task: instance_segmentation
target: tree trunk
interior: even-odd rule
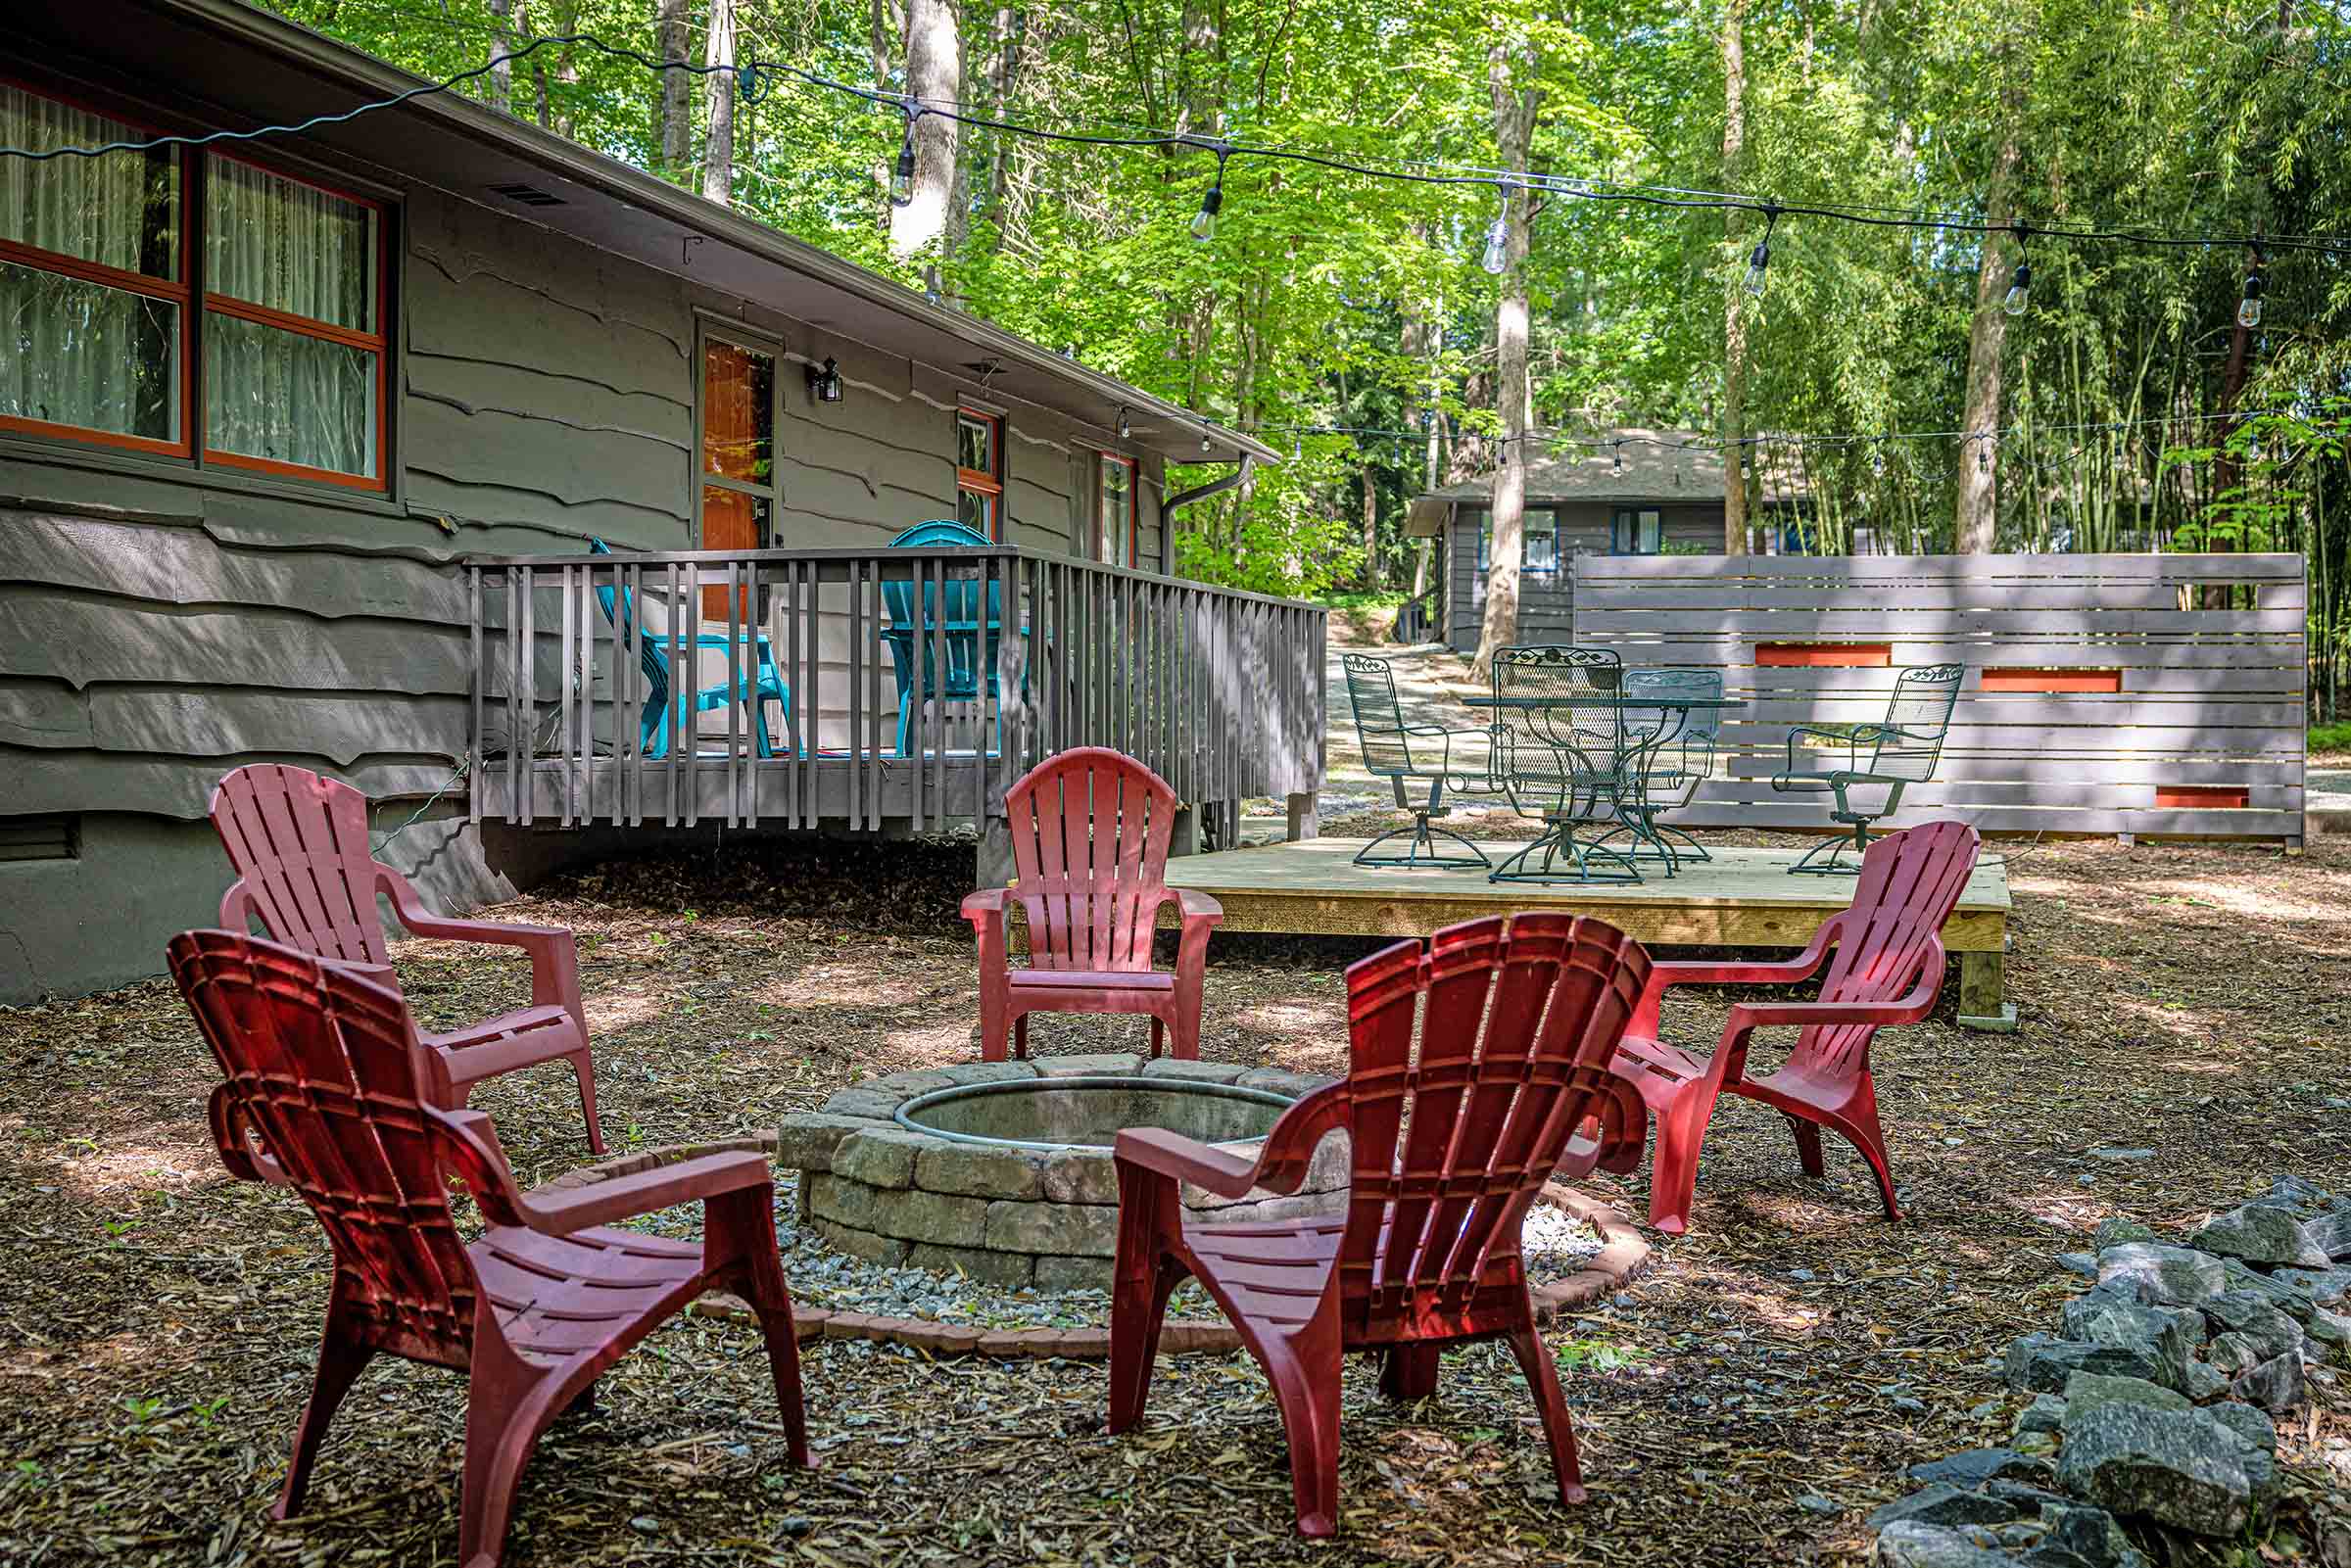
[[[1721,425],[1725,494],[1724,554],[1744,555],[1750,547],[1745,462],[1745,413],[1746,341],[1744,268],[1739,243],[1743,237],[1742,212],[1730,208],[1724,214],[1732,258],[1726,292],[1725,324],[1725,365]],[[1745,104],[1744,23],[1749,0],[1731,0],[1726,8],[1721,38],[1726,116],[1722,152],[1722,175],[1726,191],[1741,191],[1744,172]]]
[[[1519,189],[1511,193],[1505,216],[1506,267],[1501,282],[1496,327],[1497,361],[1496,402],[1505,432],[1493,492],[1486,600],[1476,662],[1482,668],[1517,636],[1520,568],[1523,556],[1523,515],[1527,464],[1529,307],[1525,263],[1528,252],[1529,193]],[[1537,89],[1518,87],[1512,76],[1508,46],[1498,43],[1490,50],[1489,67],[1499,160],[1505,170],[1522,171],[1527,165],[1539,101]]]
[[[685,177],[692,163],[692,75],[685,70],[666,70],[660,72],[658,114],[663,173],[673,179]],[[657,0],[657,49],[662,61],[690,61],[691,41],[688,23],[687,0]]]
[[[488,78],[487,101],[490,107],[502,112],[510,112],[512,95],[512,70],[510,60],[512,37],[509,23],[516,8],[516,0],[489,0],[489,10],[493,23],[493,39],[490,50],[490,72]]]
[[[1969,347],[1962,428],[1978,439],[1961,441],[1953,543],[1956,553],[1991,553],[1996,542],[1998,458],[1997,443],[1989,435],[1999,427],[2002,404],[2002,362],[2006,319],[2003,301],[2020,255],[1990,232],[1983,241]],[[2023,109],[2021,89],[2013,82],[2004,90],[2001,139],[1987,188],[1986,222],[1996,230],[2013,222],[2016,175],[2021,157],[2019,130]]]
[[[710,0],[705,61],[712,73],[708,75],[708,123],[703,162],[702,196],[721,205],[732,205],[735,81],[732,73],[736,58],[736,0]]]
[[[926,114],[915,121],[915,165],[911,196],[890,217],[890,250],[901,261],[950,240],[950,211],[957,182],[958,122],[941,114]],[[960,107],[962,61],[956,7],[950,0],[909,0],[906,9],[906,81],[908,94],[921,106],[952,111]]]

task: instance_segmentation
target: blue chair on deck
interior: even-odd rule
[[[752,667],[732,682],[696,689],[692,710],[697,714],[740,702],[747,709],[757,756],[770,757],[775,754],[764,717],[764,701],[773,699],[782,711],[789,738],[792,725],[789,688],[782,682],[767,635],[753,632]],[[647,757],[665,757],[669,754],[673,688],[668,658],[669,637],[648,628],[639,640],[640,663],[648,690],[641,715],[640,748]],[[638,620],[633,591],[599,584],[595,590],[603,616],[625,641]],[[680,632],[677,645],[696,658],[704,651],[727,652],[730,641],[726,633]],[[591,538],[590,550],[599,555],[614,554],[602,540]]]
[[[922,689],[927,698],[943,702],[980,700],[982,670],[987,673],[988,690],[1000,698],[995,676],[1002,629],[1001,582],[989,582],[984,626],[979,614],[979,583],[952,579],[939,586],[924,583],[922,629],[927,632],[930,656],[923,671]],[[910,755],[915,654],[918,626],[913,582],[883,582],[880,592],[890,622],[880,634],[892,658],[899,696],[897,754]],[[891,540],[889,547],[989,546],[991,540],[958,520],[939,519],[918,523]],[[940,618],[940,586],[944,586],[944,618]]]

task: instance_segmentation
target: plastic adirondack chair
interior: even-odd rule
[[[169,967],[226,1080],[212,1095],[209,1117],[221,1161],[233,1176],[289,1186],[310,1205],[329,1236],[335,1266],[312,1395],[300,1421],[275,1519],[299,1512],[318,1449],[341,1399],[379,1353],[465,1372],[469,1378],[458,1560],[468,1568],[496,1568],[519,1479],[541,1432],[629,1349],[702,1294],[725,1289],[748,1303],[760,1322],[792,1462],[809,1465],[792,1304],[776,1247],[770,1166],[757,1152],[711,1155],[553,1194],[518,1192],[488,1116],[439,1109],[423,1099],[418,1037],[399,996],[357,972],[238,933],[194,930],[169,942]],[[703,1202],[702,1241],[683,1242],[604,1225],[695,1199]],[[452,1176],[469,1187],[485,1223],[478,1240],[463,1242],[448,1198]]]
[[[979,585],[971,580],[949,579],[941,588],[926,583],[922,590],[923,614],[917,622],[913,582],[883,582],[880,591],[891,623],[881,634],[892,657],[899,699],[897,753],[909,755],[918,623],[927,634],[932,652],[922,673],[922,692],[928,700],[942,701],[978,701],[984,673],[991,693],[996,691],[996,669],[1001,634],[1001,583],[989,582],[984,625],[979,615]],[[915,525],[891,540],[889,548],[952,546],[985,547],[992,543],[985,535],[955,519],[936,519]]]
[[[792,728],[790,690],[781,678],[767,634],[753,631],[750,667],[734,680],[696,689],[691,710],[697,715],[739,703],[746,708],[756,756],[774,756],[773,743],[766,725],[764,702],[774,700],[783,714],[789,741]],[[671,743],[675,705],[668,654],[670,638],[648,627],[638,637],[639,663],[647,693],[641,711],[639,748],[646,757],[667,757]],[[634,591],[600,583],[594,590],[604,618],[624,642],[640,625]],[[705,651],[726,652],[730,647],[728,634],[679,630],[677,642],[680,652],[693,661]],[[603,556],[613,553],[601,539],[590,539],[590,552]]]
[[[1018,780],[1005,796],[1018,885],[973,892],[962,901],[962,915],[975,927],[982,972],[983,1060],[1005,1061],[1007,1028],[1020,1057],[1028,1056],[1028,1016],[1037,1012],[1149,1015],[1154,1058],[1172,1029],[1174,1058],[1196,1059],[1209,930],[1223,918],[1219,902],[1202,892],[1169,889],[1163,881],[1177,800],[1170,786],[1140,762],[1109,748],[1078,747],[1051,756]],[[1152,968],[1156,915],[1172,901],[1181,913],[1178,957],[1174,974]],[[1007,951],[1006,909],[1016,901],[1025,913],[1031,942],[1028,967],[1011,968]]]
[[[1888,1218],[1900,1218],[1869,1068],[1869,1045],[1880,1025],[1916,1022],[1932,1011],[1943,980],[1945,953],[1938,933],[1961,895],[1978,857],[1979,835],[1965,824],[1945,820],[1881,837],[1867,850],[1851,905],[1823,924],[1802,955],[1786,963],[1658,963],[1651,975],[1640,1013],[1615,1058],[1615,1069],[1637,1087],[1657,1120],[1650,1222],[1669,1235],[1686,1232],[1701,1148],[1719,1095],[1727,1092],[1770,1105],[1788,1115],[1803,1170],[1815,1178],[1825,1173],[1818,1126],[1837,1131],[1858,1147],[1876,1176]],[[1658,1040],[1660,998],[1671,985],[1798,983],[1818,973],[1826,959],[1829,967],[1818,1001],[1736,1004],[1712,1056],[1703,1058]],[[1747,1069],[1751,1031],[1773,1025],[1801,1026],[1795,1048],[1779,1070],[1751,1078]]]
[[[1576,1175],[1625,1150],[1637,1162],[1646,1121],[1633,1095],[1607,1068],[1643,993],[1652,963],[1639,944],[1600,921],[1547,913],[1463,923],[1363,959],[1346,972],[1353,1042],[1350,1076],[1299,1100],[1272,1128],[1254,1162],[1160,1129],[1125,1129],[1114,1145],[1121,1208],[1112,1315],[1111,1433],[1140,1420],[1169,1292],[1186,1275],[1195,1276],[1236,1326],[1272,1385],[1288,1440],[1298,1531],[1309,1537],[1331,1535],[1336,1518],[1341,1358],[1347,1352],[1384,1351],[1383,1393],[1402,1400],[1433,1394],[1443,1345],[1506,1338],[1531,1387],[1546,1429],[1561,1501],[1584,1498],[1568,1411],[1536,1321],[1519,1250],[1520,1223],[1535,1193],[1575,1152],[1569,1135],[1591,1117],[1602,1119],[1603,1143],[1562,1167]],[[1352,1188],[1345,1215],[1225,1224],[1187,1212],[1179,1182],[1236,1199],[1256,1188],[1295,1193],[1322,1137],[1340,1128],[1352,1137]],[[1414,1022],[1426,998],[1415,1060]]]
[[[356,788],[297,767],[257,763],[224,776],[210,799],[210,816],[239,879],[222,897],[218,918],[222,927],[242,932],[256,917],[275,939],[314,956],[359,968],[398,992],[377,909],[378,894],[388,898],[402,927],[419,936],[519,946],[532,964],[532,1006],[456,1031],[421,1036],[429,1050],[419,1069],[427,1100],[444,1109],[462,1109],[474,1084],[487,1077],[557,1060],[567,1061],[575,1070],[591,1150],[604,1153],[596,1108],[593,1064],[572,934],[554,927],[448,919],[430,913],[403,875],[373,858],[368,837],[366,797]]]

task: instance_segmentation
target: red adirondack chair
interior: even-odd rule
[[[487,1115],[439,1109],[422,1098],[415,1030],[399,996],[353,970],[242,934],[194,930],[169,943],[170,969],[227,1080],[211,1096],[210,1117],[220,1159],[233,1176],[292,1187],[327,1229],[336,1267],[312,1394],[300,1422],[275,1518],[300,1510],[318,1447],[342,1397],[378,1353],[466,1372],[469,1383],[458,1561],[468,1568],[496,1568],[518,1481],[542,1430],[629,1349],[703,1293],[730,1290],[751,1305],[762,1328],[792,1461],[809,1465],[793,1317],[774,1233],[772,1182],[765,1157],[750,1152],[708,1156],[550,1196],[518,1193]],[[698,1245],[602,1226],[697,1198],[704,1204],[703,1239]],[[448,1198],[452,1176],[471,1189],[485,1224],[478,1240],[462,1242]]]
[[[226,928],[243,932],[257,916],[273,938],[314,956],[357,967],[398,992],[376,906],[379,892],[389,899],[402,926],[416,935],[516,946],[528,953],[532,966],[532,1006],[450,1032],[424,1035],[427,1102],[445,1109],[463,1109],[473,1084],[485,1078],[560,1059],[574,1068],[592,1152],[605,1152],[596,1109],[593,1064],[571,932],[553,927],[447,919],[431,914],[403,875],[374,859],[369,845],[366,797],[356,788],[297,767],[263,764],[238,768],[223,778],[211,798],[210,815],[239,879],[223,895],[218,921]]]
[[[1255,1164],[1162,1129],[1122,1130],[1115,1146],[1122,1215],[1114,1281],[1110,1431],[1123,1432],[1141,1418],[1168,1294],[1186,1274],[1197,1278],[1236,1326],[1271,1381],[1289,1441],[1298,1532],[1327,1537],[1335,1525],[1341,1357],[1350,1351],[1384,1351],[1383,1392],[1413,1400],[1434,1392],[1441,1346],[1495,1337],[1508,1340],[1533,1391],[1546,1428],[1561,1501],[1584,1498],[1569,1417],[1550,1354],[1537,1331],[1517,1238],[1528,1203],[1569,1151],[1570,1134],[1590,1117],[1640,1143],[1642,1117],[1621,1128],[1607,1062],[1636,1007],[1652,964],[1638,944],[1604,923],[1560,915],[1526,914],[1461,924],[1364,959],[1347,972],[1353,1042],[1350,1076],[1299,1100],[1271,1131]],[[1352,1191],[1345,1216],[1221,1224],[1186,1212],[1179,1181],[1236,1199],[1256,1187],[1295,1193],[1320,1139],[1340,1127],[1352,1136]],[[1415,1020],[1427,999],[1415,1060]]]
[[[960,907],[977,933],[982,974],[983,1059],[1004,1061],[1008,1027],[1019,1055],[1028,1056],[1028,1016],[1039,1012],[1150,1015],[1152,1056],[1172,1029],[1174,1058],[1197,1058],[1206,942],[1223,910],[1205,893],[1169,889],[1163,881],[1177,800],[1171,787],[1137,760],[1106,747],[1077,747],[1050,756],[1016,783],[1005,796],[1018,885],[971,893]],[[1153,969],[1153,937],[1158,912],[1172,900],[1181,912],[1178,956],[1174,974]],[[1016,900],[1026,914],[1031,959],[1023,969],[1009,965],[1004,912]]]
[[[1868,1064],[1869,1045],[1880,1025],[1917,1022],[1932,1011],[1943,979],[1945,954],[1938,933],[1958,901],[1978,857],[1979,834],[1964,823],[1942,821],[1884,836],[1865,853],[1851,906],[1825,922],[1801,956],[1786,963],[1657,963],[1615,1063],[1615,1070],[1633,1083],[1656,1117],[1650,1222],[1669,1235],[1686,1232],[1702,1143],[1719,1095],[1726,1092],[1773,1106],[1788,1115],[1804,1173],[1825,1173],[1818,1126],[1829,1126],[1854,1143],[1873,1168],[1889,1218],[1900,1218]],[[1797,983],[1815,974],[1834,948],[1818,1001],[1735,1005],[1714,1053],[1705,1058],[1658,1041],[1660,1000],[1668,986],[1700,983]],[[1754,1028],[1798,1024],[1802,1029],[1783,1067],[1758,1078],[1747,1075],[1748,1043]]]

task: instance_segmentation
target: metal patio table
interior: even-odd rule
[[[1615,789],[1611,806],[1616,825],[1589,844],[1579,844],[1574,834],[1576,819],[1549,822],[1543,834],[1490,874],[1489,880],[1591,881],[1596,880],[1641,881],[1630,857],[1608,849],[1603,852],[1625,862],[1626,875],[1595,878],[1588,872],[1588,852],[1619,833],[1628,833],[1636,844],[1652,844],[1670,878],[1678,861],[1673,849],[1654,831],[1631,797],[1644,793],[1651,760],[1680,736],[1694,711],[1724,712],[1746,707],[1745,698],[1692,696],[1664,690],[1646,690],[1629,695],[1471,695],[1462,698],[1467,708],[1527,713],[1537,738],[1565,751],[1581,750],[1573,741],[1553,738],[1544,718],[1553,711],[1605,708],[1616,711],[1616,749],[1607,763],[1609,774],[1630,783]],[[1630,711],[1655,711],[1665,716],[1653,732],[1645,727],[1628,731],[1623,717]],[[1563,850],[1578,867],[1571,873],[1553,869]],[[1539,853],[1542,870],[1530,869]]]

